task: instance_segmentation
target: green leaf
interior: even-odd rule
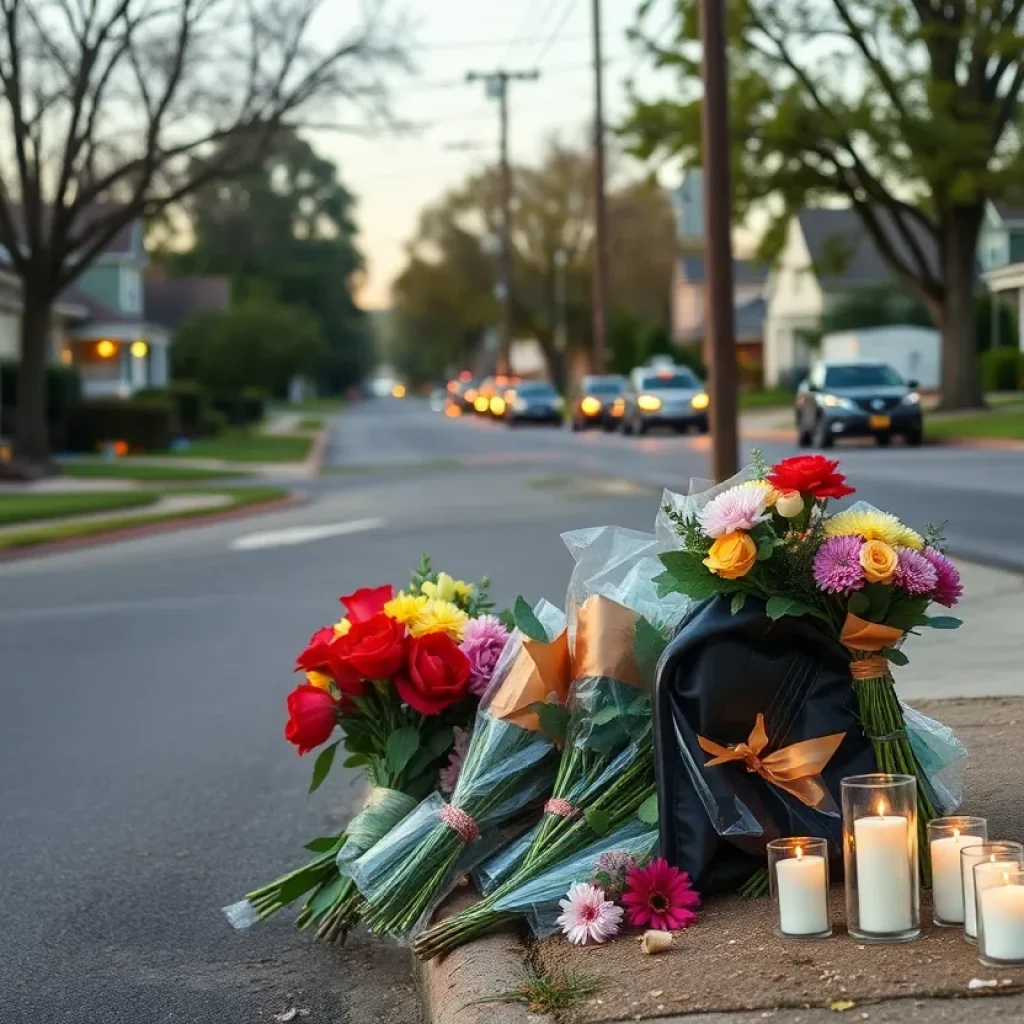
[[[702,556],[698,553],[686,551],[675,551],[665,553],[659,556],[667,571],[654,578],[661,597],[673,593],[682,593],[696,600],[703,600],[721,593],[730,593],[742,589],[741,585],[714,575],[703,565]]]
[[[497,616],[502,625],[510,632],[516,628],[514,615],[511,609],[506,608],[500,612]]]
[[[360,767],[369,763],[369,758],[363,754],[352,754],[344,760],[343,767],[349,768]]]
[[[446,753],[453,744],[454,740],[453,731],[451,727],[445,727],[434,732],[429,735],[426,742],[426,747],[430,752],[433,757],[439,757]]]
[[[525,636],[533,640],[541,642],[548,642],[547,632],[531,607],[523,597],[519,596],[516,600],[513,611],[513,618],[516,628]]]
[[[890,607],[883,621],[887,625],[904,632],[916,626],[921,625],[928,602],[928,598],[911,598],[897,599]]]
[[[535,702],[529,706],[538,716],[541,728],[546,735],[557,743],[565,742],[569,718],[568,710],[562,705],[546,702]]]
[[[774,545],[771,538],[766,538],[759,543],[757,549],[757,560],[764,561],[770,558],[774,550]]]
[[[931,628],[949,630],[959,628],[962,624],[962,620],[954,616],[948,616],[941,615],[937,616],[923,616],[923,620],[918,624],[927,626]]]
[[[595,726],[601,726],[609,723],[619,716],[619,708],[613,703],[606,706],[595,713],[592,720]]]
[[[325,836],[316,838],[308,842],[304,846],[305,850],[315,853],[325,853],[337,846],[340,840],[339,836]]]
[[[585,817],[588,825],[593,832],[599,836],[605,835],[611,829],[611,821],[607,812],[597,808],[589,808],[585,813]]]
[[[645,618],[641,616],[636,623],[634,639],[634,655],[643,679],[653,681],[658,662],[666,646],[666,642],[660,631],[656,628]]]
[[[310,794],[317,790],[326,778],[330,771],[333,764],[337,748],[341,741],[335,741],[318,755],[314,764],[309,790]]]
[[[869,602],[868,617],[873,622],[885,622],[887,613],[894,594],[893,588],[889,585],[881,583],[867,583],[861,592],[866,596]]]
[[[308,906],[314,913],[321,913],[329,908],[351,881],[348,877],[339,874],[320,889],[310,900]]]
[[[866,595],[858,591],[851,594],[848,604],[848,609],[850,613],[859,616],[865,615],[869,611],[870,603]]]
[[[747,594],[743,591],[738,591],[732,598],[730,606],[731,614],[736,615],[743,607],[747,598]]]
[[[648,797],[640,806],[637,812],[639,818],[644,824],[654,825],[658,823],[658,801],[656,793]]]
[[[791,598],[774,596],[768,599],[766,606],[766,613],[771,620],[777,620],[785,616],[802,616],[811,611],[810,607],[804,603]]]
[[[880,653],[887,660],[891,663],[898,666],[904,666],[909,664],[909,658],[898,649],[889,647],[882,649]]]
[[[386,757],[389,770],[396,776],[400,774],[420,747],[420,735],[417,728],[410,726],[403,726],[393,731],[388,737],[386,745]]]

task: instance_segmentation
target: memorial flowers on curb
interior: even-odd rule
[[[602,943],[618,934],[621,927],[624,911],[612,901],[605,898],[604,889],[589,883],[577,883],[570,888],[566,898],[559,901],[562,911],[556,922],[570,943],[582,945],[588,942]]]
[[[627,922],[633,927],[650,928],[661,931],[671,931],[683,929],[697,921],[696,909],[700,904],[700,896],[693,888],[688,874],[670,865],[663,858],[656,858],[646,867],[635,867],[626,874],[626,890],[622,897]]]

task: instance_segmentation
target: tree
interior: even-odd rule
[[[23,284],[20,390],[15,439],[16,456],[31,469],[47,461],[45,376],[52,303],[128,224],[140,217],[152,217],[209,182],[229,179],[259,164],[282,127],[293,126],[319,107],[345,101],[371,113],[383,105],[378,68],[399,58],[386,26],[376,16],[340,41],[325,39],[320,14],[325,0],[23,0],[0,0],[0,108],[5,120],[0,156],[0,237]]]
[[[736,199],[740,217],[757,205],[774,213],[774,229],[767,232],[768,247],[781,241],[781,227],[801,205],[841,200],[852,206],[898,282],[922,302],[942,337],[941,395],[944,407],[977,406],[981,395],[972,321],[976,271],[976,246],[986,200],[1003,195],[1020,181],[1024,166],[1019,114],[1024,74],[1024,4],[1016,0],[735,0],[729,4],[729,68]],[[675,0],[678,15],[672,43],[649,42],[658,64],[678,71],[684,90],[683,100],[637,101],[627,131],[639,152],[682,155],[688,162],[699,163],[699,51],[696,47],[698,0]]]
[[[233,180],[206,184],[180,204],[194,245],[185,251],[164,251],[160,257],[177,272],[228,275],[236,301],[262,295],[311,310],[319,320],[325,341],[319,365],[310,368],[323,391],[336,393],[359,381],[371,367],[373,353],[365,318],[354,299],[354,286],[364,264],[355,243],[357,230],[353,218],[354,199],[338,179],[337,166],[316,154],[310,145],[291,131],[282,131],[259,165]]]

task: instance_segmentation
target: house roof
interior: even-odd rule
[[[734,259],[733,264],[734,285],[760,284],[766,280],[769,270],[767,265],[756,261],[739,259]],[[694,283],[702,283],[705,278],[704,256],[697,254],[691,254],[680,257],[680,266],[687,282]]]
[[[886,283],[892,280],[894,276],[882,258],[856,211],[851,208],[806,208],[796,215],[817,277],[824,290],[845,290]],[[908,223],[912,235],[923,252],[931,270],[937,273],[938,257],[934,237],[917,223],[912,221]],[[879,209],[877,215],[897,255],[913,265],[911,254],[888,211]]]
[[[1003,221],[1014,221],[1012,222],[1024,221],[1024,198],[1018,195],[1004,198],[992,201],[992,204]]]
[[[85,311],[84,321],[90,320],[99,323],[135,324],[142,322],[144,317],[138,314],[127,314],[103,302],[81,289],[77,283],[73,283],[60,293],[58,301],[63,304],[79,307]]]
[[[147,320],[157,323],[173,330],[192,313],[199,310],[227,310],[230,304],[230,292],[228,278],[216,276],[197,276],[193,277],[146,280],[144,288],[144,305]]]
[[[757,297],[734,306],[734,333],[737,341],[763,340],[763,329],[767,308],[767,304],[765,298]],[[703,320],[684,333],[680,340],[684,343],[698,343],[704,339],[706,331]]]

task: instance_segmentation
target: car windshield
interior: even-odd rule
[[[517,397],[528,398],[551,398],[555,396],[555,392],[552,386],[546,383],[533,383],[529,384],[522,384],[515,388]]]
[[[608,377],[604,378],[588,378],[584,379],[582,389],[585,393],[597,395],[619,395],[624,388],[624,379],[620,377]]]
[[[891,367],[885,364],[867,365],[852,365],[826,367],[825,388],[835,389],[901,386],[905,383],[901,376]]]
[[[677,371],[648,376],[643,379],[643,386],[644,390],[667,389],[693,389],[700,386],[696,377],[688,371],[684,370]]]

